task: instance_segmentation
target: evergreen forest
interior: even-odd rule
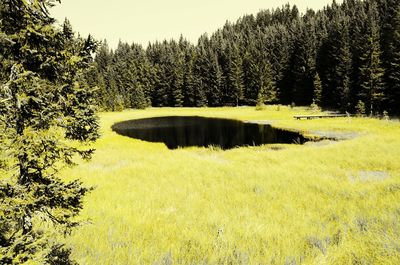
[[[264,10],[255,15],[245,15],[235,23],[226,22],[224,26],[209,36],[205,34],[200,37],[196,45],[191,44],[182,36],[177,40],[173,40],[151,43],[145,49],[140,45],[121,42],[114,51],[109,48],[106,41],[102,42],[96,54],[94,66],[87,76],[87,81],[90,86],[98,86],[99,90],[97,94],[101,107],[106,110],[116,110],[126,108],[144,108],[150,106],[186,107],[255,105],[266,103],[303,106],[313,103],[326,109],[333,109],[352,113],[360,110],[368,114],[380,114],[385,111],[393,114],[400,112],[400,3],[395,0],[347,0],[340,4],[334,2],[320,11],[308,10],[302,15],[296,7],[288,5],[272,10]]]

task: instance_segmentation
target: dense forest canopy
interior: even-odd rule
[[[400,104],[400,2],[396,0],[346,0],[340,5],[335,2],[320,11],[307,10],[304,14],[300,14],[296,6],[287,5],[274,10],[264,10],[255,15],[245,15],[235,23],[227,23],[209,37],[206,33],[199,38],[197,45],[193,45],[183,37],[177,40],[150,43],[146,49],[137,44],[120,43],[114,51],[109,49],[105,40],[96,54],[95,66],[87,77],[88,84],[99,86],[98,97],[101,106],[108,111],[126,108],[143,108],[147,106],[198,106],[216,106],[253,105],[257,103],[269,103],[307,105],[314,103],[322,107],[344,111],[353,112],[362,106],[367,114],[374,114],[383,112],[398,113]]]

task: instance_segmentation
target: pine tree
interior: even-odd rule
[[[212,56],[211,63],[212,64],[211,68],[210,91],[209,102],[210,106],[221,106],[222,104],[222,92],[221,92],[223,85],[223,78],[221,66],[219,64],[218,59],[216,54],[214,54],[210,56]]]
[[[319,75],[318,72],[315,74],[314,81],[314,86],[313,99],[313,103],[317,105],[319,107],[321,107],[322,103],[322,83]]]
[[[111,53],[106,39],[99,45],[99,47],[96,54],[95,61],[97,64],[97,66],[102,74],[106,73],[109,66],[111,65],[112,61],[112,55]]]
[[[115,80],[114,73],[111,69],[112,65],[112,58],[113,56],[109,48],[106,39],[99,45],[95,58],[95,66],[97,69],[99,75],[97,87],[99,88],[97,100],[100,104],[105,110],[115,110],[114,99],[117,93],[116,89],[117,91]]]
[[[277,24],[279,25],[274,25],[267,28],[265,34],[265,40],[261,37],[258,38],[261,42],[258,46],[259,53],[263,54],[266,49],[268,52],[268,59],[271,64],[272,75],[274,79],[275,83],[277,87],[278,97],[281,103],[291,103],[291,97],[289,94],[288,88],[290,87],[290,80],[287,78],[290,71],[290,66],[291,42],[292,37],[287,27],[281,24]]]
[[[191,51],[187,51],[186,58],[186,71],[184,77],[184,106],[192,107],[195,106],[195,97],[196,97],[195,93],[195,89],[194,66],[195,54],[194,50],[189,50]]]
[[[360,77],[360,89],[359,96],[360,100],[367,104],[367,112],[372,114],[376,111],[380,111],[384,98],[384,90],[385,86],[383,82],[384,70],[381,63],[380,58],[381,55],[379,39],[378,18],[378,13],[376,3],[371,3],[368,12],[368,32],[366,32],[365,41],[365,49],[363,55],[361,56]]]
[[[130,91],[130,96],[131,100],[130,105],[132,108],[139,109],[143,109],[147,107],[146,95],[145,94],[143,86],[139,83],[135,83],[135,87],[131,88]]]
[[[290,74],[292,78],[292,95],[293,99],[292,101],[299,105],[308,105],[312,102],[313,84],[313,73],[315,72],[316,62],[316,41],[314,20],[311,18],[304,17],[303,20],[297,19],[292,26],[292,31],[294,32],[293,53],[291,72]]]
[[[349,23],[350,47],[351,56],[352,62],[350,78],[350,93],[351,111],[356,106],[359,99],[359,94],[361,90],[361,81],[360,79],[361,75],[360,71],[362,63],[362,57],[364,53],[365,47],[365,35],[368,30],[367,24],[368,18],[366,8],[366,4],[362,3],[358,0],[356,1],[347,1],[345,6],[345,10],[346,14],[350,17]]]
[[[349,41],[348,19],[337,5],[333,5],[332,14],[332,20],[327,37],[323,44],[323,50],[319,56],[319,71],[322,82],[324,85],[322,99],[326,106],[340,109],[343,111],[347,111],[350,107],[350,77],[352,64]],[[321,63],[323,61],[323,66]]]
[[[388,82],[390,82],[391,86],[389,86],[387,93],[387,98],[389,98],[389,105],[391,108],[392,112],[399,113],[400,111],[400,52],[400,8],[399,6],[397,13],[394,23],[395,28],[393,33],[394,39],[390,47],[391,53],[392,54],[391,67],[387,70],[389,71],[388,78]]]
[[[67,18],[64,20],[63,27],[63,34],[67,40],[72,40],[74,36],[74,32],[73,31],[72,26],[69,20]]]
[[[229,64],[228,68],[227,79],[228,88],[230,92],[228,92],[229,97],[229,101],[237,106],[239,105],[239,101],[243,99],[243,89],[244,91],[243,81],[242,60],[240,56],[239,51],[237,47],[232,47],[229,51]]]
[[[78,224],[74,220],[82,208],[82,199],[88,191],[80,181],[65,182],[57,176],[61,166],[74,164],[73,159],[76,155],[89,159],[94,150],[80,148],[78,143],[92,141],[98,138],[98,124],[93,105],[92,92],[83,81],[83,72],[91,62],[91,54],[97,45],[90,36],[88,39],[75,38],[69,29],[63,31],[55,28],[54,19],[50,17],[48,9],[52,6],[54,1],[44,0],[20,1],[2,0],[0,8],[1,55],[6,62],[7,81],[0,84],[0,126],[3,132],[0,136],[0,145],[7,150],[7,162],[3,164],[0,188],[0,264],[25,264],[29,263],[56,264],[56,260],[64,260],[66,264],[74,264],[69,258],[70,251],[55,241],[58,235],[65,233]]]
[[[84,75],[84,79],[87,85],[94,88],[94,92],[93,97],[95,99],[96,103],[100,110],[109,110],[109,108],[105,103],[107,100],[107,91],[105,83],[104,78],[100,72],[98,67],[96,63],[94,61],[88,68]]]
[[[400,41],[400,3],[396,0],[382,0],[382,12],[381,16],[382,20],[381,41],[381,45],[383,53],[382,56],[382,61],[384,65],[385,74],[386,91],[385,89],[387,107],[390,108],[391,113],[400,113]]]
[[[202,107],[207,106],[207,100],[204,83],[203,81],[202,74],[203,73],[201,65],[202,65],[202,60],[198,59],[196,56],[196,60],[194,62],[194,71],[192,83],[193,87],[193,92],[195,105],[194,106],[198,107]]]
[[[114,72],[117,91],[116,96],[118,98],[118,102],[122,101],[122,108],[126,108],[131,107],[131,99],[132,91],[135,87],[135,80],[134,69],[132,69],[130,60],[131,56],[131,49],[129,45],[120,41],[117,48],[114,52],[113,57],[113,72]]]
[[[196,55],[193,66],[193,83],[192,81],[194,95],[195,107],[203,107],[208,105],[207,99],[206,82],[207,80],[205,74],[207,70],[207,61],[205,47],[204,43],[208,41],[206,36],[202,36],[199,41],[199,44],[197,48]]]
[[[143,108],[146,107],[151,106],[151,95],[153,88],[154,84],[153,80],[154,80],[153,72],[150,63],[142,46],[133,44],[132,49],[133,54],[132,55],[135,59],[134,68],[135,66],[136,80],[138,89],[143,91],[138,93],[143,93],[144,97],[140,104]]]
[[[277,93],[275,83],[273,80],[272,76],[271,69],[269,62],[266,62],[261,68],[259,71],[259,89],[257,99],[257,105],[268,103],[273,103],[277,101]]]
[[[337,69],[339,76],[338,84],[337,89],[338,87],[336,96],[337,95],[336,99],[338,100],[340,109],[343,112],[347,112],[350,108],[351,100],[350,95],[351,97],[350,90],[350,79],[351,63],[351,59],[350,55],[349,46],[345,45],[341,50],[342,50],[341,59],[343,63],[340,64]]]
[[[174,60],[175,60],[173,68],[173,79],[171,87],[172,90],[173,104],[174,107],[182,107],[184,102],[183,88],[184,82],[184,68],[185,64],[183,55],[179,52],[176,53]]]
[[[152,97],[152,101],[154,105],[162,107],[163,106],[174,106],[176,103],[181,106],[183,97],[182,87],[183,80],[182,71],[176,69],[177,64],[177,56],[179,53],[179,45],[174,41],[169,42],[164,40],[162,43],[157,42],[148,48],[149,59],[153,66],[156,74]],[[181,60],[179,64],[183,63]]]
[[[243,90],[244,103],[247,105],[254,105],[255,101],[257,98],[259,88],[256,82],[257,78],[255,78],[256,72],[254,68],[256,67],[256,62],[254,62],[253,55],[252,56],[253,49],[248,49],[250,50],[247,50],[243,57],[243,78],[244,92]]]

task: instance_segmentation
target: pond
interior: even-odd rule
[[[302,144],[310,140],[300,133],[275,128],[270,125],[264,124],[249,123],[236,120],[216,118],[211,118],[192,116],[171,116],[167,117],[159,117],[131,120],[113,124],[112,129],[119,134],[133,138],[151,142],[163,142],[170,149],[175,149],[179,147],[183,147],[196,146],[201,147],[216,146],[225,149],[229,149],[242,146],[257,146],[265,144],[281,143],[288,144]]]

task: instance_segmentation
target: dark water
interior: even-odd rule
[[[246,123],[235,120],[213,118],[197,117],[171,116],[173,117],[160,117],[125,121],[113,125],[112,129],[116,132],[122,135],[151,142],[164,142],[169,149],[175,149],[179,147],[198,146],[218,146],[224,149],[228,149],[240,146],[255,146],[265,144],[277,143],[302,144],[309,140],[299,133],[274,128],[269,125]]]

